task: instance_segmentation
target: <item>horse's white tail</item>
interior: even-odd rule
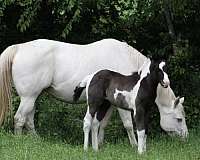
[[[13,45],[14,46],[10,46],[4,50],[0,57],[0,124],[1,126],[5,118],[9,111],[12,111],[11,93],[12,87],[12,63],[17,50],[17,46]]]

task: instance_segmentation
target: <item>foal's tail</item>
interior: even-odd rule
[[[89,75],[85,77],[76,87],[74,91],[73,97],[73,101],[76,102],[78,101],[83,91],[86,87],[89,81],[91,80],[92,76],[93,75]]]
[[[11,98],[12,80],[12,68],[13,60],[17,50],[17,46],[13,45],[14,46],[10,46],[4,50],[0,57],[0,126],[1,126],[7,114],[12,111],[12,108],[11,103],[12,105]]]

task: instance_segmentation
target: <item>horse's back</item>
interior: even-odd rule
[[[60,47],[59,50],[56,54],[55,73],[53,81],[53,87],[57,93],[57,96],[65,96],[65,99],[71,100],[73,91],[76,85],[87,75],[89,75],[99,70],[107,69],[119,72],[125,74],[130,74],[132,71],[137,70],[138,63],[134,63],[131,56],[132,52],[129,52],[129,47],[126,43],[111,39],[106,39],[100,41],[85,45],[72,45],[66,44],[66,46]]]
[[[13,71],[13,77],[15,84],[16,88],[22,92],[25,90],[30,90],[41,89],[51,86],[58,97],[71,101],[74,87],[87,75],[91,74],[99,70],[104,69],[108,69],[112,70],[117,71],[123,74],[129,74],[133,71],[136,71],[141,64],[138,63],[141,58],[143,59],[146,58],[136,50],[127,44],[114,39],[106,39],[92,43],[84,45],[73,44],[55,41],[51,40],[40,39],[36,40],[17,45],[18,48],[17,53],[14,59],[12,71]],[[139,59],[134,58],[134,56],[140,56]]]

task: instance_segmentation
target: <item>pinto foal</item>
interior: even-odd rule
[[[76,88],[74,91],[74,101],[77,101],[86,86],[86,93],[88,109],[84,119],[84,124],[83,128],[84,132],[84,149],[87,150],[88,146],[89,133],[92,129],[92,146],[94,150],[98,150],[98,131],[101,120],[103,119],[107,111],[111,105],[124,109],[128,110],[133,111],[136,124],[138,140],[138,151],[140,154],[146,150],[146,141],[148,125],[148,113],[151,109],[152,104],[155,102],[157,87],[159,83],[166,88],[169,84],[169,80],[167,75],[162,68],[166,65],[164,61],[159,62],[151,61],[149,58],[143,65],[139,71],[135,72],[130,75],[126,76],[116,72],[108,70],[101,70],[92,75],[87,76]]]

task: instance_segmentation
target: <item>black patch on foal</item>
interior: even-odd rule
[[[103,119],[101,117],[105,116],[107,110],[108,110],[107,106],[108,102],[116,106],[120,106],[120,108],[125,109],[130,111],[130,110],[124,96],[123,95],[119,93],[116,101],[113,96],[115,92],[115,89],[122,90],[130,91],[137,82],[139,80],[140,76],[137,72],[132,73],[132,75],[126,76],[116,72],[108,70],[102,70],[95,74],[90,83],[88,91],[88,99],[89,111],[92,117],[94,117],[95,113],[101,110],[102,108],[102,113],[99,113],[99,119]]]
[[[148,130],[148,126],[149,114],[152,106],[154,106],[156,97],[157,95],[157,88],[159,81],[159,79],[163,79],[163,74],[162,74],[158,71],[159,67],[158,68],[159,63],[154,63],[156,64],[151,64],[150,69],[150,74],[148,73],[146,77],[144,77],[140,83],[140,87],[139,88],[138,93],[135,100],[136,107],[136,111],[135,120],[137,125],[137,129],[140,130],[144,130],[142,129]]]
[[[96,117],[98,121],[101,121],[105,116],[105,115],[107,112],[111,105],[111,104],[108,100],[104,100],[103,104],[97,109],[97,117]]]

